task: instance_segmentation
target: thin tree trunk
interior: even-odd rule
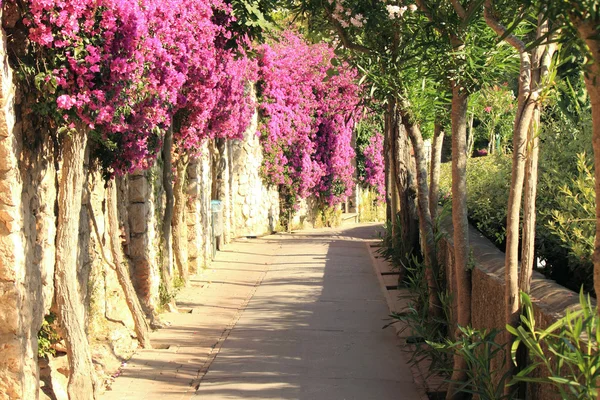
[[[451,114],[452,126],[452,212],[454,248],[454,274],[456,283],[457,313],[457,325],[464,327],[469,326],[471,322],[471,277],[468,268],[469,246],[466,197],[467,191],[466,180],[467,144],[466,140],[467,128],[467,117],[468,95],[461,87],[453,83],[452,90],[452,110]],[[455,353],[451,381],[456,382],[463,382],[467,379],[466,372],[467,366],[465,360],[459,355]],[[457,384],[450,384],[447,393],[447,399],[457,399],[462,396],[457,391]],[[461,333],[457,330],[454,337],[458,337]]]
[[[95,386],[90,348],[85,331],[84,311],[78,288],[77,268],[78,240],[82,202],[82,192],[84,181],[84,157],[87,140],[87,132],[78,132],[64,136],[62,149],[63,160],[59,179],[56,245],[55,292],[61,325],[64,331],[70,373],[67,390],[69,399],[75,400],[93,399]]]
[[[391,118],[389,108],[385,110],[384,121],[384,164],[385,180],[386,202],[386,221],[389,221],[389,223],[393,223],[392,216],[392,207],[391,194],[392,190],[391,185],[391,161],[389,156],[390,154],[390,143],[392,135],[391,130]]]
[[[442,310],[439,296],[438,273],[436,246],[431,215],[429,209],[429,192],[427,180],[427,163],[422,135],[418,126],[410,121],[409,116],[403,113],[402,116],[402,122],[407,131],[414,149],[416,164],[416,170],[418,192],[417,194],[418,202],[419,224],[423,239],[426,269],[425,273],[428,286],[428,295],[429,301],[428,310],[430,318],[436,318],[442,316]]]
[[[185,282],[187,282],[189,275],[187,248],[187,226],[184,220],[186,205],[185,187],[187,170],[189,163],[186,157],[176,161],[177,175],[174,187],[174,210],[172,222],[173,226],[173,253],[179,276]]]
[[[389,194],[391,215],[392,237],[396,238],[398,234],[397,218],[398,208],[398,188],[396,184],[396,177],[398,172],[396,168],[396,159],[395,154],[397,129],[395,129],[397,122],[395,115],[395,104],[391,101],[388,105],[390,137],[387,152],[387,156],[389,160],[389,188],[390,192]]]
[[[528,132],[528,156],[526,165],[525,178],[522,245],[521,266],[519,277],[519,289],[529,294],[535,259],[534,247],[535,243],[536,213],[536,199],[538,175],[539,143],[540,124],[541,120],[542,104],[537,103],[534,108],[532,120]],[[532,55],[532,85],[535,91],[540,92],[545,79],[548,76],[552,58],[556,48],[556,44],[550,43],[536,48]],[[548,21],[543,19],[543,15],[539,15],[538,22],[537,39],[542,37],[548,33]]]
[[[173,296],[173,284],[172,279],[173,261],[172,246],[171,242],[172,238],[172,223],[174,203],[172,163],[173,132],[172,127],[167,130],[164,140],[162,152],[163,160],[163,182],[166,198],[165,209],[163,218],[162,235],[162,239],[163,246],[162,253],[161,268],[162,282],[168,295]],[[173,298],[165,305],[171,312],[176,310]]]
[[[525,169],[525,177],[524,198],[521,259],[521,266],[519,274],[519,282],[518,286],[520,290],[529,293],[534,261],[535,223],[536,223],[535,204],[537,187],[539,148],[538,132],[539,128],[541,111],[537,105],[534,109],[532,121],[527,136],[527,157]]]
[[[474,132],[473,128],[474,120],[474,113],[471,113],[468,120],[468,131],[467,152],[467,158],[471,158],[473,153],[474,147]]]
[[[434,126],[434,136],[432,142],[430,181],[429,207],[432,220],[433,222],[437,217],[437,211],[439,199],[439,185],[442,149],[444,138],[444,132],[441,123],[436,122]]]
[[[135,329],[139,343],[142,348],[151,348],[148,323],[144,317],[144,313],[131,280],[128,266],[123,257],[120,234],[121,228],[118,217],[117,196],[116,182],[112,182],[107,189],[108,232],[110,236],[112,259],[114,263],[112,266],[115,270],[121,287],[125,296],[126,303],[132,315]]]
[[[518,274],[519,260],[519,235],[520,213],[525,173],[527,134],[530,127],[536,102],[536,95],[531,89],[532,68],[531,61],[531,56],[528,52],[524,43],[512,34],[506,35],[506,28],[499,23],[493,16],[493,6],[491,0],[486,0],[484,13],[487,24],[501,37],[506,36],[505,40],[517,50],[520,56],[520,71],[518,97],[518,107],[513,130],[513,155],[510,192],[508,202],[506,232],[505,277],[505,313],[506,323],[513,326],[518,324],[520,307]],[[508,371],[513,370],[513,365],[510,352],[506,352]],[[505,394],[509,395],[512,389],[508,385],[505,389]],[[507,334],[509,349],[513,339]]]
[[[396,185],[398,193],[398,202],[400,225],[400,233],[402,242],[407,254],[403,255],[403,263],[409,263],[410,255],[419,250],[419,219],[417,211],[417,190],[414,177],[416,173],[410,149],[410,144],[406,129],[398,117],[394,126],[396,141]]]

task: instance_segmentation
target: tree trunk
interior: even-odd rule
[[[70,372],[67,390],[69,399],[76,400],[93,399],[95,386],[90,348],[85,331],[84,309],[78,289],[77,267],[79,226],[82,203],[82,192],[84,181],[84,157],[87,140],[87,132],[81,131],[64,136],[62,151],[63,160],[59,179],[56,245],[55,292],[61,325],[64,333]]]
[[[437,211],[439,199],[439,185],[440,173],[442,150],[444,138],[444,133],[442,125],[437,121],[434,126],[434,136],[432,142],[430,181],[429,207],[432,221],[434,221],[437,217]]]
[[[398,205],[399,200],[398,196],[399,190],[396,183],[396,178],[398,174],[396,159],[396,138],[398,131],[396,128],[398,122],[395,113],[395,103],[390,102],[389,106],[390,124],[390,135],[388,151],[388,157],[390,161],[390,167],[389,171],[390,175],[390,191],[391,211],[392,235],[395,239],[398,235],[398,228],[397,221],[399,208]]]
[[[459,86],[453,83],[452,88],[452,110],[451,114],[452,126],[452,212],[454,248],[454,274],[456,285],[457,325],[464,327],[469,326],[471,322],[471,277],[468,268],[469,246],[466,195],[467,193],[466,178],[467,144],[467,118],[468,94]],[[455,353],[451,380],[455,382],[464,382],[466,378],[466,361],[459,355]],[[457,384],[450,384],[447,395],[447,399],[457,399],[462,396],[456,392]],[[461,333],[457,330],[454,337],[458,337]]]
[[[521,262],[521,269],[519,275],[519,287],[522,292],[530,293],[531,278],[535,262],[534,247],[535,243],[536,215],[536,200],[538,173],[539,145],[539,139],[541,116],[543,105],[538,102],[535,106],[527,138],[528,155],[525,173],[525,178],[522,243]],[[553,42],[536,48],[532,55],[532,82],[533,90],[539,92],[542,88],[545,78],[548,76],[552,58],[557,46]],[[548,21],[543,19],[544,15],[539,15],[538,22],[537,38],[541,38],[548,33]]]
[[[185,187],[187,172],[187,168],[189,164],[188,159],[184,157],[179,159],[176,163],[177,174],[174,187],[174,210],[172,222],[173,236],[173,253],[179,276],[185,282],[187,282],[189,275],[187,246],[187,226],[184,220],[186,205]]]
[[[118,216],[117,195],[116,182],[112,182],[107,189],[107,201],[108,227],[107,231],[110,237],[111,251],[113,263],[109,266],[115,270],[121,287],[125,296],[126,303],[132,315],[138,340],[142,348],[151,348],[149,333],[149,327],[140,303],[130,278],[129,269],[126,262],[123,258],[121,244],[121,227]]]
[[[420,130],[418,126],[410,121],[409,115],[402,113],[402,122],[407,131],[414,149],[416,164],[416,170],[418,192],[417,194],[418,202],[419,224],[423,239],[426,269],[425,273],[428,286],[428,292],[429,302],[428,309],[430,318],[436,318],[442,316],[442,310],[439,296],[438,273],[436,246],[432,220],[429,208],[429,192],[427,180],[427,162],[425,154],[424,144]]]
[[[161,266],[162,283],[168,296],[174,296],[172,277],[173,265],[172,242],[172,223],[174,203],[172,163],[173,132],[172,127],[167,130],[164,140],[162,152],[163,160],[163,182],[166,198],[162,230],[162,245],[163,243]],[[169,311],[176,311],[173,298],[165,305]]]
[[[474,135],[473,125],[474,121],[474,113],[471,113],[469,117],[468,124],[468,131],[467,152],[467,158],[471,158],[473,153],[474,147],[474,140],[475,142]]]
[[[536,102],[536,95],[531,89],[532,68],[531,57],[524,43],[512,34],[506,35],[506,29],[494,18],[492,0],[486,0],[484,14],[487,24],[501,37],[506,36],[505,40],[515,48],[520,56],[520,70],[518,96],[518,107],[513,130],[513,154],[511,178],[511,184],[508,202],[506,232],[505,277],[505,318],[508,325],[516,326],[519,322],[519,311],[520,307],[518,273],[519,261],[519,235],[520,213],[525,173],[525,167],[527,152],[527,136],[531,123]],[[509,371],[513,369],[513,364],[510,352],[507,351],[507,367]],[[507,334],[507,340],[509,349],[513,339]],[[505,389],[505,394],[509,395],[512,389],[508,385]]]
[[[539,147],[538,133],[539,129],[541,109],[537,105],[534,109],[532,121],[527,136],[527,158],[525,168],[525,177],[523,218],[521,253],[521,266],[519,274],[519,282],[518,286],[520,290],[529,293],[534,261],[535,223],[536,223],[535,204],[537,187]]]
[[[596,199],[600,199],[600,43],[597,39],[600,33],[598,29],[597,21],[582,21],[572,18],[573,23],[577,29],[580,36],[586,43],[591,53],[594,62],[588,66],[585,76],[586,87],[590,97],[592,110],[592,138],[594,154],[595,172],[595,185]],[[596,215],[597,223],[593,257],[594,269],[594,289],[597,296],[600,292],[600,201],[596,200]],[[600,400],[600,393],[598,399]]]
[[[392,135],[391,128],[391,119],[389,109],[386,109],[384,117],[384,166],[385,180],[386,202],[386,221],[389,221],[389,223],[393,223],[392,217],[391,200],[391,194],[392,190],[391,185],[391,181],[392,177],[390,172],[391,168],[391,161],[389,156],[390,150],[390,143]]]
[[[395,120],[394,135],[396,138],[396,178],[395,182],[398,193],[398,202],[400,226],[400,237],[406,252],[403,256],[403,262],[408,263],[411,255],[419,252],[419,219],[417,211],[417,190],[414,177],[416,173],[412,159],[409,140],[406,129],[398,117]]]

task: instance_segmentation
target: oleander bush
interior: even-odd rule
[[[589,113],[582,116],[576,124],[558,112],[555,118],[546,122],[541,138],[537,202],[536,241],[536,255],[544,266],[541,271],[564,286],[577,291],[583,286],[586,292],[593,293],[592,274],[592,256],[595,231],[595,200],[591,140],[591,117]],[[503,251],[505,247],[506,210],[510,184],[511,155],[497,154],[469,159],[467,169],[468,205],[470,222]],[[443,202],[449,201],[451,188],[451,163],[442,164],[442,172],[440,182]]]

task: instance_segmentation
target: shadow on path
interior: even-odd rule
[[[393,329],[382,330],[388,316],[388,309],[372,267],[365,240],[376,238],[382,226],[370,224],[334,230],[313,230],[274,236],[279,247],[263,280],[201,382],[193,399],[297,399],[301,400],[372,399],[418,399],[419,395],[413,383],[410,370]]]

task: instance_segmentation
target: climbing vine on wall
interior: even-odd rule
[[[357,72],[346,64],[337,61],[332,48],[325,44],[309,44],[295,33],[287,31],[275,41],[259,46],[259,62],[260,78],[259,82],[260,110],[263,118],[260,128],[261,140],[265,155],[262,172],[268,182],[279,186],[280,192],[285,198],[284,207],[291,208],[296,207],[298,199],[313,195],[324,204],[331,206],[345,200],[352,190],[354,169],[351,160],[355,155],[352,143],[352,132],[355,122],[355,115],[359,115],[360,89],[355,80]]]
[[[141,1],[123,0],[54,0],[50,1],[30,0],[21,3],[24,15],[22,21],[31,42],[28,59],[24,61],[26,78],[33,82],[40,95],[34,109],[40,114],[49,117],[59,133],[74,132],[78,122],[85,124],[98,144],[97,153],[105,169],[111,173],[123,173],[150,166],[160,149],[164,132],[174,123],[176,149],[197,150],[200,142],[209,137],[239,137],[247,125],[254,106],[245,93],[248,79],[252,79],[256,69],[248,58],[226,48],[232,37],[229,27],[233,19],[230,7],[220,0],[203,1],[197,0],[145,0]]]

